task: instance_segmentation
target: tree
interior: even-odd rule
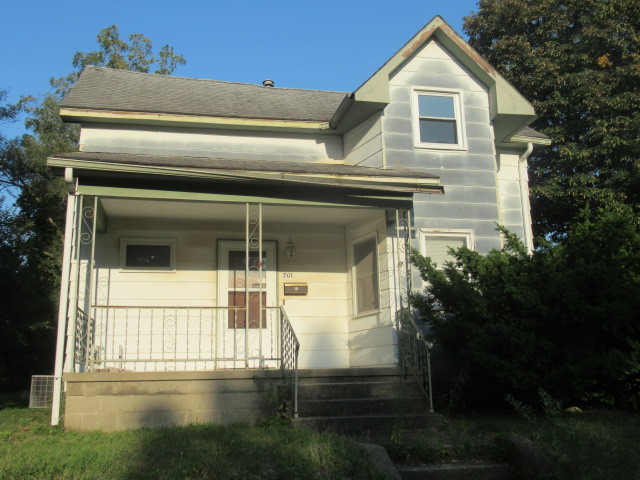
[[[588,403],[640,408],[640,325],[637,320],[640,303],[640,223],[628,206],[600,208],[593,214],[583,211],[578,222],[572,225],[564,242],[544,245],[530,255],[517,237],[502,229],[506,239],[505,247],[483,256],[464,247],[451,252],[456,260],[440,270],[430,261],[414,251],[412,257],[429,287],[423,296],[415,296],[415,305],[424,318],[433,322],[436,339],[459,355],[460,363],[467,379],[460,392],[467,406],[486,409],[504,406],[505,395],[509,394],[531,403],[536,402],[540,388],[566,404]]]
[[[586,203],[594,207],[617,203],[630,204],[637,213],[640,206],[640,23],[640,0],[480,0],[478,11],[465,18],[464,27],[471,44],[533,103],[539,117],[533,126],[553,138],[553,146],[536,152],[530,159],[531,189],[535,232],[559,239],[566,233],[572,220]]]
[[[91,52],[77,52],[72,60],[74,71],[65,77],[51,80],[53,91],[45,95],[38,101],[33,97],[23,97],[17,105],[0,106],[0,119],[13,119],[21,109],[27,113],[25,125],[29,132],[20,138],[8,140],[0,136],[0,221],[0,263],[4,292],[11,292],[11,304],[3,306],[7,315],[0,317],[0,347],[10,344],[12,348],[0,348],[0,379],[6,388],[24,388],[31,373],[52,371],[53,351],[64,225],[65,185],[46,165],[46,158],[52,154],[77,151],[78,125],[63,123],[59,116],[59,101],[88,65],[98,65],[147,73],[154,66],[157,74],[170,74],[177,67],[186,63],[182,56],[174,54],[172,47],[166,45],[154,56],[152,42],[142,34],[135,33],[129,36],[129,42],[121,40],[117,26],[111,26],[100,31],[97,37],[99,49]],[[2,209],[2,200],[11,195],[15,201],[12,210]],[[0,90],[0,103],[6,99],[6,92]]]

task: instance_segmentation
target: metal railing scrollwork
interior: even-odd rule
[[[294,330],[288,317],[283,307],[280,307],[280,317],[281,321],[280,325],[281,331],[281,356],[280,367],[285,381],[290,387],[293,400],[293,417],[298,419],[298,360],[300,345]]]

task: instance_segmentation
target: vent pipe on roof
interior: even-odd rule
[[[266,87],[274,87],[275,85],[274,81],[270,79],[266,79],[261,83]]]

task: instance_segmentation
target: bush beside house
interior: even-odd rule
[[[637,409],[640,405],[640,324],[637,319],[640,305],[640,223],[629,208],[598,209],[592,216],[584,211],[562,242],[542,246],[529,255],[518,238],[499,226],[505,237],[505,246],[484,256],[466,248],[451,250],[454,261],[440,267],[414,250],[412,259],[429,285],[423,295],[416,295],[414,302],[425,320],[433,322],[435,336],[438,342],[457,353],[461,369],[457,389],[462,406],[483,409],[495,409],[505,406],[504,397],[509,394],[528,403],[537,404],[540,388],[565,403],[598,404]]]

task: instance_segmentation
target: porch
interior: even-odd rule
[[[203,374],[209,389],[224,388],[220,378],[241,378],[250,382],[265,370],[279,382],[293,379],[297,368],[389,367],[398,364],[396,314],[407,291],[406,232],[406,210],[352,206],[306,206],[253,203],[184,201],[79,194],[70,196],[67,268],[67,323],[63,363],[66,383],[70,386],[81,380],[106,386],[113,375],[126,376],[128,384],[143,393],[148,376],[166,387],[175,374],[182,377],[174,387],[190,391]],[[67,393],[67,416],[92,400],[75,396],[72,387]],[[253,402],[257,389],[242,401]],[[244,419],[250,422],[260,408]],[[375,286],[375,292],[366,291],[367,286]]]

